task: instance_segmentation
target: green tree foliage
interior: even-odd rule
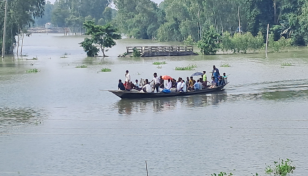
[[[115,15],[116,10],[109,7],[111,1],[107,0],[58,0],[54,3],[54,7],[51,16],[51,20],[53,25],[60,27],[69,27],[72,32],[80,31],[82,27],[84,22],[87,21],[94,20],[97,24],[104,25],[111,22]]]
[[[33,25],[38,26],[43,26],[47,23],[50,23],[52,20],[52,12],[54,8],[54,4],[51,4],[50,0],[49,2],[48,0],[44,7],[45,11],[44,12],[44,16],[43,14],[42,18],[36,18],[35,20],[35,24]]]
[[[202,54],[207,55],[217,54],[216,53],[219,47],[218,40],[220,36],[216,31],[212,25],[209,30],[206,31],[203,35],[202,39],[198,42],[198,46],[200,49]]]
[[[8,3],[7,29],[6,42],[6,47],[5,49],[6,53],[12,53],[13,51],[13,44],[16,43],[15,36],[21,31],[23,31],[32,24],[34,23],[34,19],[38,18],[43,16],[44,12],[45,0],[9,0]],[[4,1],[0,1],[0,17],[1,21],[4,19],[4,9],[5,3]],[[2,47],[3,28],[4,22],[0,22],[0,45],[2,49]],[[2,52],[1,50],[0,53]]]
[[[95,21],[88,21],[84,23],[84,27],[87,29],[86,35],[90,35],[92,39],[86,38],[81,44],[88,56],[92,57],[98,54],[99,49],[94,45],[98,45],[102,52],[104,57],[106,57],[105,52],[105,48],[110,48],[115,45],[117,43],[113,40],[120,39],[121,39],[121,35],[117,34],[117,29],[115,28],[110,24],[108,24],[104,26],[99,25],[95,25]]]
[[[255,37],[261,32],[265,42],[267,27],[269,23],[275,41],[279,40],[283,35],[287,39],[291,37],[294,45],[305,45],[308,41],[307,33],[308,29],[307,20],[308,22],[308,1],[306,0],[213,0],[165,0],[158,6],[149,0],[114,0],[118,13],[115,22],[121,31],[129,36],[137,38],[155,38],[161,41],[184,41],[190,36],[195,41],[201,40],[203,33],[207,31],[210,26],[214,26],[215,30],[222,35],[226,31],[232,35],[238,31],[239,26],[244,33],[251,33],[239,38],[245,41],[243,37],[248,37],[252,39],[251,35]],[[255,45],[251,48],[260,48]]]
[[[156,34],[157,30],[161,24],[161,19],[163,15],[161,11],[158,7],[156,3],[155,3],[150,0],[114,0],[114,3],[117,9],[118,9],[116,19],[116,23],[120,30],[124,33],[131,37],[143,39],[152,39]]]

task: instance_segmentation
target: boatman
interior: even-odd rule
[[[153,77],[154,75],[154,77],[152,81],[152,83],[153,81],[155,86],[154,87],[154,92],[156,88],[157,93],[159,93],[160,81],[159,76],[158,78],[157,73],[154,73]]]
[[[203,71],[203,81],[204,85],[202,85],[206,87],[207,85],[207,78],[206,71]]]
[[[131,78],[128,70],[126,70],[125,79],[124,87],[125,86],[126,88],[127,84],[131,81]]]

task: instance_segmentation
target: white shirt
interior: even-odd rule
[[[180,91],[181,87],[181,84],[183,83],[179,82],[177,84],[177,91]]]
[[[155,78],[154,76],[153,80],[155,85],[160,83],[159,77],[157,77]]]
[[[150,84],[146,84],[143,88],[145,88],[147,93],[151,93],[152,92],[152,88],[151,88]]]
[[[170,90],[172,87],[172,82],[170,81],[169,83],[168,81],[165,87],[166,89]]]
[[[200,89],[202,90],[203,88],[203,86],[201,82],[199,82]]]
[[[181,88],[184,88],[182,89],[184,93],[185,91],[186,93],[186,83],[184,82],[182,83],[181,84]]]
[[[125,76],[125,81],[128,82],[131,80],[130,74],[128,72]]]

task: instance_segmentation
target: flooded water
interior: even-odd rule
[[[198,176],[221,172],[231,172],[237,175],[251,175],[257,172],[262,175],[267,164],[286,158],[292,159],[296,169],[294,175],[299,176],[308,172],[307,164],[308,138],[308,69],[307,48],[302,48],[287,52],[269,55],[269,59],[265,59],[261,54],[202,56],[142,58],[118,58],[117,55],[124,53],[126,46],[166,45],[175,43],[158,43],[153,41],[125,39],[118,41],[116,46],[108,51],[109,58],[87,58],[79,44],[84,38],[77,36],[64,36],[52,34],[35,34],[29,38],[25,38],[24,58],[6,58],[0,64],[0,176],[54,175],[95,176],[107,175],[118,176],[134,175],[139,176],[146,175],[145,160],[148,164],[149,176],[182,176],[193,175]],[[176,98],[133,100],[122,100],[105,90],[117,89],[117,79],[124,79],[125,70],[130,70],[132,79],[151,78],[155,71],[160,75],[170,75],[174,77],[186,77],[197,71],[211,71],[213,64],[219,67],[221,73],[227,72],[229,84],[223,92],[212,94]],[[199,67],[194,71],[174,71],[176,66],[187,66],[194,63]],[[166,61],[162,68],[152,65],[156,61]],[[109,73],[98,72],[103,68],[109,68],[113,71]],[[37,68],[39,73],[27,73],[26,70]],[[223,68],[219,65],[228,63],[231,67]],[[84,64],[89,67],[83,69],[75,67]],[[292,63],[292,66],[282,66],[284,63]],[[37,56],[38,60],[27,60]],[[66,58],[62,58],[66,52]]]

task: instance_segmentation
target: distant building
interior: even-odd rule
[[[46,23],[45,25],[45,29],[51,29],[53,27],[51,23]]]

